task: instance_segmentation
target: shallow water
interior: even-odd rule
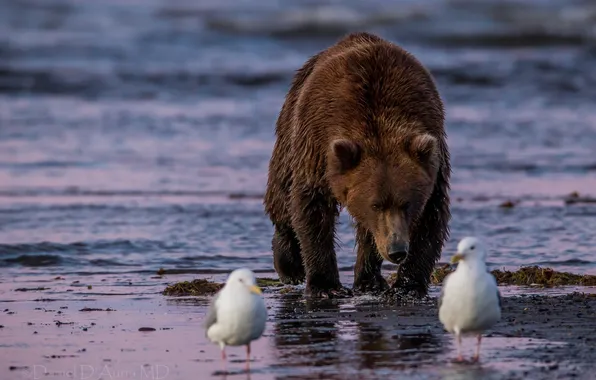
[[[141,297],[161,291],[166,280],[153,278],[159,268],[167,269],[169,282],[205,275],[223,275],[241,264],[263,274],[272,271],[270,244],[272,229],[261,205],[276,118],[294,72],[308,57],[350,31],[369,30],[398,43],[416,55],[434,74],[447,109],[447,128],[453,168],[451,237],[441,260],[446,261],[462,236],[472,234],[485,237],[491,246],[490,267],[512,267],[535,264],[584,273],[596,273],[596,204],[565,205],[564,198],[573,191],[596,197],[596,111],[592,103],[596,96],[595,5],[589,1],[509,1],[438,0],[423,2],[362,2],[266,1],[148,1],[0,0],[0,183],[0,301],[6,304],[28,299],[13,289],[34,286],[62,275],[67,283],[88,279],[93,290],[74,283],[71,293],[52,284],[42,298],[112,297]],[[348,216],[343,213],[339,230],[338,260],[345,284],[351,283],[354,241]],[[511,210],[497,207],[506,200],[522,201]]]
[[[593,105],[595,83],[592,17],[596,9],[590,2],[571,2],[563,9],[550,2],[492,2],[440,1],[391,5],[375,1],[363,9],[357,2],[328,3],[290,2],[281,9],[278,3],[125,1],[85,2],[67,1],[3,1],[0,44],[0,263],[3,279],[16,274],[149,273],[161,268],[182,273],[221,273],[241,264],[261,272],[271,270],[270,236],[273,230],[261,207],[276,118],[293,73],[306,58],[351,30],[371,30],[400,43],[419,57],[435,75],[447,108],[447,125],[453,165],[453,208],[452,237],[443,256],[449,256],[459,238],[470,233],[486,237],[493,249],[489,264],[502,267],[536,264],[574,271],[596,273],[595,250],[596,204],[566,206],[562,200],[568,194],[596,195],[596,112]],[[349,218],[343,214],[338,252],[341,271],[350,271],[354,261],[353,239]],[[496,205],[508,199],[523,201],[514,210],[501,210]],[[532,19],[520,17],[531,9]]]

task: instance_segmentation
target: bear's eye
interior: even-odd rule
[[[381,211],[382,209],[382,205],[378,203],[374,203],[372,206],[372,209],[375,211]]]

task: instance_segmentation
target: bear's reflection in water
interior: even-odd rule
[[[308,369],[307,373],[303,373],[297,378],[323,378],[342,379],[358,373],[363,375],[369,370],[374,370],[377,375],[385,369],[388,374],[396,370],[413,370],[421,365],[440,362],[437,354],[445,351],[444,336],[431,334],[424,323],[413,325],[399,325],[399,311],[388,307],[380,306],[376,303],[355,305],[345,300],[313,300],[305,299],[300,295],[287,294],[280,298],[273,325],[273,339],[275,346],[275,367],[292,369],[287,373],[296,375],[297,368]]]

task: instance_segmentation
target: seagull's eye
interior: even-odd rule
[[[243,283],[244,282],[243,279],[240,278],[239,281]]]
[[[471,246],[470,249],[473,250],[475,249],[475,246]]]

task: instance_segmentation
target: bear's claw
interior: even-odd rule
[[[331,289],[325,290],[313,288],[307,286],[305,292],[305,296],[313,298],[322,298],[326,299],[347,298],[352,297],[353,294],[351,290],[342,286],[338,288]]]
[[[364,280],[360,280],[354,283],[354,287],[353,288],[354,292],[359,293],[381,293],[390,288],[387,281],[379,274],[371,278]]]
[[[279,278],[281,283],[285,284],[286,285],[298,285],[304,282],[304,277],[296,277],[284,276],[280,275]]]

